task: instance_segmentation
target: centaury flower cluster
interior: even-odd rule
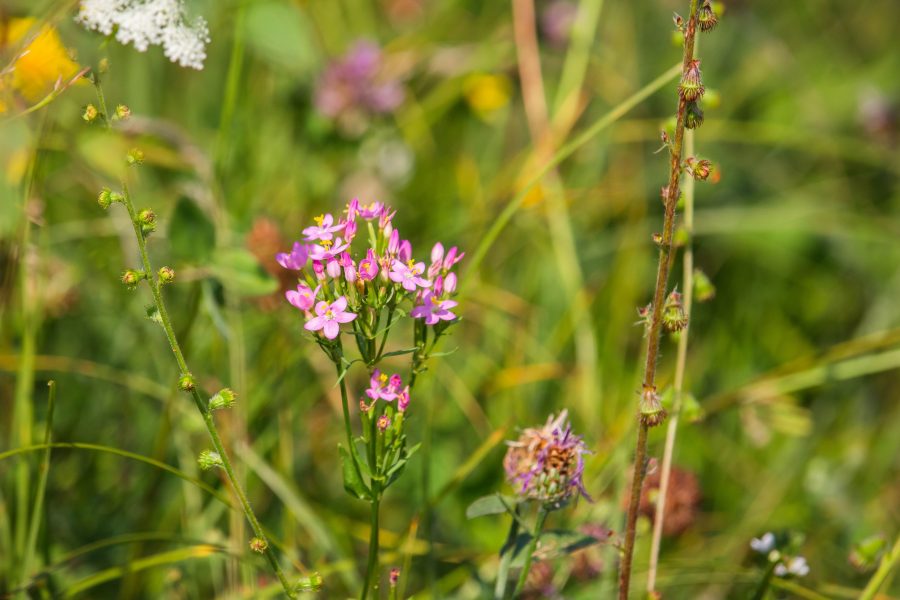
[[[380,202],[363,205],[355,198],[339,216],[321,214],[302,230],[303,239],[294,243],[290,251],[275,255],[277,262],[284,268],[297,273],[299,283],[285,294],[288,302],[303,313],[304,328],[335,365],[341,392],[346,442],[340,449],[343,462],[344,487],[349,494],[370,503],[372,512],[369,558],[361,597],[379,589],[378,532],[379,503],[386,489],[400,476],[417,446],[408,448],[405,424],[413,387],[441,335],[457,320],[455,294],[458,279],[453,269],[464,256],[455,246],[446,251],[441,242],[432,246],[429,262],[415,259],[412,246],[393,225],[395,212]],[[368,385],[358,397],[360,435],[355,435],[351,424],[350,369],[354,363],[363,363],[368,371]],[[412,317],[413,347],[393,350],[388,342],[401,316]],[[388,371],[382,362],[408,356],[409,375]],[[347,359],[343,340],[352,339],[360,358]]]
[[[278,254],[275,258],[282,267],[299,272],[300,283],[286,294],[288,302],[304,313],[306,329],[331,341],[336,340],[342,330],[366,340],[374,340],[381,326],[390,328],[398,311],[408,304],[408,313],[429,327],[457,319],[453,310],[458,304],[451,298],[456,291],[457,275],[451,270],[465,256],[454,247],[447,252],[440,242],[431,249],[430,264],[414,259],[410,241],[403,239],[392,223],[395,212],[378,202],[363,206],[355,198],[337,220],[331,213],[315,217],[313,224],[303,230],[304,240],[293,243],[292,251]],[[360,344],[360,350],[368,364],[374,364],[380,356],[371,345]],[[384,308],[388,311],[387,320],[382,322]]]

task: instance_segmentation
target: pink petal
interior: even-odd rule
[[[354,313],[346,312],[335,313],[334,320],[339,323],[348,323],[354,320],[358,316]]]
[[[345,296],[341,296],[335,300],[331,305],[331,310],[337,313],[342,312],[346,309],[347,305],[347,300]]]
[[[314,317],[305,323],[304,328],[310,331],[316,331],[322,329],[326,322],[325,317]]]
[[[326,313],[329,308],[329,304],[325,301],[319,301],[315,307],[315,311],[318,316],[322,316]]]
[[[340,329],[338,323],[332,320],[330,320],[325,322],[324,327],[324,332],[325,336],[329,339],[335,339],[339,334]]]

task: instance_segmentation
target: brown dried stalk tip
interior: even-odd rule
[[[704,1],[698,12],[698,23],[702,32],[707,32],[713,29],[718,22],[718,18],[711,4],[711,0],[704,0]]]
[[[656,391],[656,387],[645,385],[641,394],[640,413],[640,420],[642,424],[647,427],[654,427],[663,423],[667,417],[667,413],[661,403],[661,397]]]
[[[692,59],[689,64],[683,75],[678,88],[681,98],[687,102],[692,102],[698,100],[703,96],[705,89],[702,83],[702,76],[700,68],[700,59]]]

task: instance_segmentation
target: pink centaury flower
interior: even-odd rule
[[[276,261],[284,268],[292,270],[300,270],[304,268],[309,258],[309,249],[308,245],[299,242],[295,242],[290,253],[280,253],[276,254]]]
[[[453,320],[457,316],[449,310],[456,307],[458,303],[452,300],[441,300],[430,291],[425,291],[422,296],[421,304],[417,305],[411,310],[410,315],[414,318],[424,318],[426,325],[433,325],[442,320]]]
[[[365,281],[373,280],[378,275],[378,260],[371,248],[368,248],[366,258],[360,261],[358,269],[360,278]]]
[[[336,259],[340,254],[348,248],[350,244],[345,242],[339,237],[335,240],[324,240],[318,245],[312,245],[309,249],[309,255],[314,261],[318,261],[326,263]]]
[[[347,300],[345,296],[340,296],[331,304],[325,301],[321,301],[315,305],[315,312],[316,316],[308,320],[304,327],[310,331],[317,331],[322,330],[326,338],[330,339],[334,339],[338,336],[340,331],[339,324],[352,322],[357,317],[356,313],[346,312],[347,304]]]
[[[317,286],[314,290],[304,283],[299,283],[296,290],[288,290],[285,295],[289,303],[301,310],[307,311],[311,309],[315,303],[315,300],[321,286]]]
[[[373,400],[381,399],[390,402],[397,398],[402,382],[400,376],[396,374],[389,376],[377,369],[375,369],[370,379],[370,386],[365,392],[367,396]]]
[[[431,286],[432,283],[420,276],[425,272],[425,266],[423,262],[414,263],[411,259],[406,263],[399,260],[394,260],[392,264],[392,270],[389,275],[390,279],[396,283],[400,283],[405,290],[410,291],[415,291],[417,287],[426,288]]]
[[[302,233],[306,236],[307,241],[324,240],[331,240],[334,232],[344,228],[346,224],[340,223],[337,225],[332,224],[334,220],[332,214],[324,214],[314,218],[316,225],[304,229]]]

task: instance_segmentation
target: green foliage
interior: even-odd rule
[[[400,566],[404,593],[468,599],[489,596],[497,576],[515,577],[511,551],[497,556],[509,533],[502,441],[565,406],[594,453],[585,464],[586,489],[595,498],[553,513],[548,526],[567,532],[550,558],[555,584],[566,598],[611,598],[618,539],[589,547],[580,526],[596,523],[621,533],[623,491],[628,484],[643,339],[635,308],[647,305],[655,272],[665,154],[653,155],[676,99],[673,76],[636,95],[678,61],[668,33],[673,4],[580,1],[579,43],[558,48],[541,36],[541,65],[560,164],[540,178],[521,97],[508,3],[440,0],[188,2],[210,22],[212,42],[204,71],[181,70],[154,48],[143,54],[76,26],[70,3],[5,1],[3,17],[31,15],[52,21],[83,66],[110,59],[103,81],[110,106],[125,102],[133,113],[110,135],[82,119],[92,86],[76,84],[37,112],[0,118],[0,598],[20,588],[95,598],[276,597],[279,588],[262,557],[248,549],[249,534],[219,469],[201,473],[196,460],[207,436],[190,396],[177,390],[178,375],[145,284],[130,292],[118,281],[125,269],[141,269],[122,206],[98,209],[97,193],[124,175],[138,207],[154,207],[160,225],[147,242],[156,268],[169,264],[178,275],[163,291],[199,390],[235,389],[240,401],[214,416],[273,547],[294,581],[335,599],[358,593],[369,525],[365,498],[365,478],[347,458],[335,369],[305,337],[302,314],[284,301],[283,291],[294,284],[274,262],[313,217],[357,197],[395,205],[417,257],[425,259],[435,238],[463,249],[461,322],[446,333],[419,383],[395,480],[382,499],[382,567]],[[711,300],[694,305],[675,464],[696,474],[703,495],[687,530],[663,540],[658,585],[666,599],[749,597],[763,574],[747,543],[767,531],[806,534],[796,550],[810,565],[809,577],[772,583],[771,597],[857,597],[878,572],[881,594],[899,595],[895,548],[900,445],[900,377],[898,125],[898,2],[876,0],[860,5],[762,0],[728,3],[713,34],[700,40],[706,89],[697,152],[715,162],[720,181],[697,185],[693,264],[705,273]],[[326,66],[360,39],[379,41],[407,96],[394,113],[339,122],[316,111],[314,89]],[[650,529],[641,517],[633,595],[642,594]],[[351,410],[367,385],[357,352],[347,352]],[[48,471],[42,465],[50,378],[58,382]],[[676,343],[662,342],[659,392],[672,389]],[[389,365],[409,360],[410,342],[384,348]],[[136,146],[146,153],[142,168],[126,168],[125,154]],[[665,432],[653,430],[649,455],[660,458]],[[23,102],[0,85],[0,102],[17,109]],[[31,508],[41,495],[47,499],[34,527]],[[517,529],[507,550],[528,543]],[[0,70],[15,52],[2,46]],[[28,576],[20,575],[33,539]]]

